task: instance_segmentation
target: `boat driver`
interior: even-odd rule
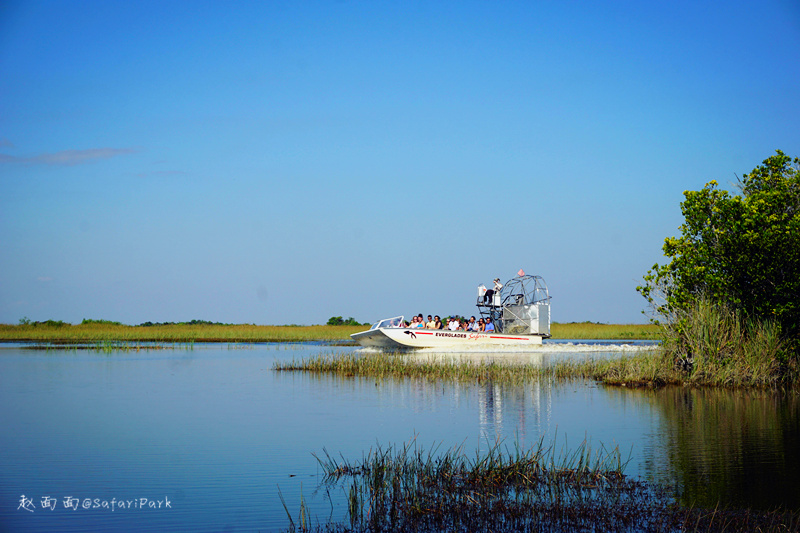
[[[500,278],[495,278],[493,281],[494,286],[493,289],[488,289],[484,295],[484,299],[483,301],[484,305],[493,305],[493,297],[495,293],[499,293],[503,286],[500,282]]]

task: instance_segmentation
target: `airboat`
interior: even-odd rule
[[[518,347],[522,349],[526,346],[541,345],[544,339],[550,337],[550,297],[548,288],[542,276],[527,275],[521,270],[516,277],[507,281],[499,291],[489,291],[482,285],[478,286],[476,306],[482,318],[491,320],[495,327],[495,332],[437,329],[411,328],[405,326],[404,315],[378,321],[368,330],[350,335],[362,346],[384,350],[399,350],[420,348],[495,347]]]

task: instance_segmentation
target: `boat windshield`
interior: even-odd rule
[[[373,325],[372,329],[383,328],[396,328],[401,327],[403,320],[404,316],[399,316],[393,318],[385,319],[380,321],[374,325]]]

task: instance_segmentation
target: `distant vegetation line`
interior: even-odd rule
[[[17,325],[0,325],[0,342],[22,341],[62,343],[78,343],[112,341],[164,342],[276,342],[333,341],[349,341],[352,333],[364,330],[368,325],[319,325],[306,326],[286,325],[223,324],[201,320],[173,323],[160,323],[146,322],[136,326],[125,325],[115,321],[84,319],[80,324],[74,325],[58,320],[35,322],[24,319]],[[659,328],[653,324],[619,325],[583,322],[564,324],[555,323],[550,327],[553,337],[559,339],[599,339],[608,340],[631,339],[657,339]]]

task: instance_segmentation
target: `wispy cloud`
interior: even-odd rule
[[[57,166],[73,166],[111,158],[122,155],[131,154],[140,151],[132,148],[93,148],[82,150],[66,150],[26,157],[22,157],[5,154],[0,153],[0,163],[43,164]]]

